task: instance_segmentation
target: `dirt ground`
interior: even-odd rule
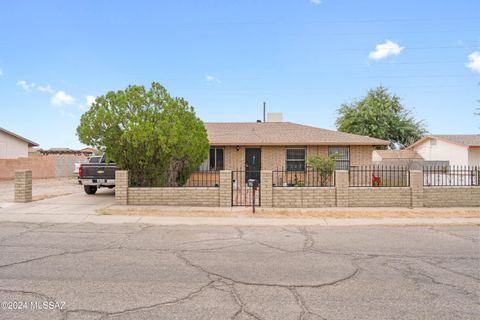
[[[32,192],[34,201],[80,192],[83,192],[83,187],[78,184],[76,177],[67,177],[65,178],[34,179],[33,180]],[[14,180],[0,180],[0,203],[14,202]]]

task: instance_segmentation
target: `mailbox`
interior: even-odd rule
[[[254,179],[248,179],[248,187],[258,188],[258,180]]]

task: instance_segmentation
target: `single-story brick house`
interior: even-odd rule
[[[347,169],[351,166],[372,165],[372,151],[374,146],[385,146],[390,143],[384,140],[358,135],[329,130],[288,122],[266,122],[235,122],[205,123],[211,148],[208,158],[200,168],[202,170],[238,170],[251,171],[284,169],[288,171],[304,171],[306,167],[306,158],[311,155],[322,155],[337,154],[337,169]]]

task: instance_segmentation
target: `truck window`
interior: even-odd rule
[[[89,163],[100,163],[101,157],[97,156],[93,156],[95,157],[91,157],[89,160]]]

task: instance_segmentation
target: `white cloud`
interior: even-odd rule
[[[75,99],[71,96],[66,93],[67,92],[61,91],[59,91],[52,97],[51,102],[51,103],[55,105],[60,106],[67,104],[68,105],[74,103]]]
[[[404,47],[398,46],[400,45],[396,43],[389,40],[388,39],[385,43],[377,44],[375,48],[375,51],[370,52],[369,57],[370,59],[374,60],[378,60],[386,58],[390,56],[395,56],[400,54],[404,49]]]
[[[472,52],[468,57],[470,62],[467,64],[465,65],[472,71],[480,73],[480,52]]]
[[[212,75],[206,75],[206,77],[205,78],[207,82],[212,82],[221,83],[221,80],[216,77]]]
[[[54,93],[55,91],[50,85],[42,86],[41,85],[37,87],[37,91],[38,90],[42,92]]]
[[[33,83],[29,84],[29,83],[23,80],[18,80],[16,84],[26,91],[30,91],[31,89],[36,87],[35,83]]]
[[[320,5],[322,2],[322,0],[310,0],[310,4],[311,3],[315,5]]]
[[[96,98],[95,96],[86,96],[86,104],[80,104],[79,107],[82,110],[86,110],[91,107],[91,105],[95,102]]]
[[[96,98],[95,96],[86,96],[87,105],[90,106],[95,102]]]
[[[3,71],[4,70],[0,69],[0,76],[3,75]]]

